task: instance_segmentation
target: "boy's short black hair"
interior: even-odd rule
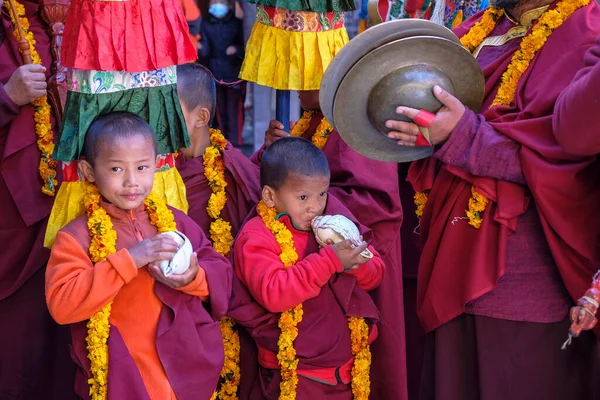
[[[260,173],[261,187],[269,186],[276,190],[284,185],[289,175],[293,174],[307,176],[330,176],[330,171],[327,159],[323,152],[311,142],[303,138],[290,136],[279,139],[269,146],[264,152],[260,166]]]
[[[216,83],[206,68],[200,64],[196,63],[189,63],[177,66],[177,90],[180,100],[184,102],[187,108],[191,110],[199,106],[207,108],[210,112],[211,124],[216,112]]]
[[[89,163],[93,165],[101,147],[108,145],[117,138],[126,137],[132,137],[136,135],[140,135],[152,141],[155,154],[157,151],[157,142],[153,131],[149,124],[142,118],[134,114],[127,112],[113,112],[98,117],[91,124],[86,134],[82,155]]]

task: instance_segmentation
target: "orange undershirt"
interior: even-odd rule
[[[109,302],[113,301],[109,322],[118,329],[140,373],[150,398],[154,400],[175,400],[176,398],[158,355],[155,341],[159,316],[163,305],[154,292],[154,279],[145,268],[137,269],[133,260],[126,249],[119,250],[105,261],[93,265],[88,256],[73,236],[64,232],[59,232],[53,247],[46,274],[46,297],[50,312],[56,321],[61,324],[77,323],[87,319]],[[178,289],[190,294],[198,296],[206,301],[209,293],[204,271],[201,267],[196,277],[190,284]]]

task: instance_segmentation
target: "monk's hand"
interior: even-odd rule
[[[155,264],[149,264],[147,268],[148,272],[154,277],[154,279],[174,289],[176,289],[187,285],[195,279],[199,269],[197,254],[193,253],[190,259],[190,265],[188,269],[182,274],[173,274],[168,277],[165,277],[161,269]]]
[[[173,238],[167,235],[157,235],[153,237],[142,241],[128,249],[130,255],[134,261],[137,268],[141,268],[148,264],[160,261],[167,260],[169,261],[173,259],[179,248],[179,247]]]
[[[283,124],[276,120],[270,120],[269,127],[265,133],[265,144],[267,147],[279,139],[283,137],[289,136],[289,133],[283,130],[284,128]],[[290,125],[290,130],[296,124],[292,122]]]
[[[19,106],[28,104],[45,95],[47,86],[45,74],[46,68],[38,64],[28,64],[18,67],[4,86],[4,89],[10,99]]]
[[[345,270],[357,269],[361,265],[368,262],[370,260],[362,256],[359,254],[368,247],[368,242],[363,242],[359,247],[353,247],[353,244],[351,240],[344,240],[337,243],[332,246],[334,250],[342,264]]]
[[[436,145],[446,141],[462,117],[466,109],[462,102],[443,89],[436,85],[433,91],[436,98],[442,103],[443,107],[440,109],[431,123],[428,127],[431,144]],[[418,126],[412,122],[408,122],[392,120],[386,121],[386,127],[392,130],[388,134],[389,138],[397,140],[399,145],[410,146],[414,146],[420,131]],[[407,107],[397,107],[396,112],[413,120],[416,118],[420,110]]]

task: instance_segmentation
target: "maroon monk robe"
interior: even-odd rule
[[[212,249],[209,241],[198,226],[179,211],[173,210],[178,229],[187,236],[198,256],[199,263],[205,271],[210,293],[210,306],[205,308],[200,298],[170,288],[157,281],[155,285],[155,292],[163,304],[158,324],[156,342],[159,357],[177,398],[181,400],[209,399],[217,386],[223,362],[223,348],[219,322],[226,312],[231,291],[231,282],[232,270],[226,260]],[[108,342],[109,355],[108,400],[133,399],[140,400],[149,399],[148,395],[140,374],[117,328],[112,325]],[[73,340],[72,355],[78,365],[76,384],[76,391],[81,398],[89,400],[89,385],[86,380],[91,377],[85,339],[87,335],[86,322],[71,325]]]
[[[373,246],[381,254],[386,266],[385,276],[378,288],[369,292],[380,312],[379,337],[372,347],[372,398],[382,400],[407,400],[406,359],[401,255],[400,232],[403,217],[399,191],[397,164],[370,160],[351,149],[341,138],[337,132],[333,131],[328,139],[323,151],[327,157],[331,172],[331,184],[329,192],[339,199],[361,223],[373,231]],[[315,113],[304,136],[310,139],[324,116],[320,113]],[[252,157],[254,162],[259,162],[265,147]]]
[[[250,210],[257,204],[261,197],[260,177],[259,170],[248,158],[228,142],[223,154],[223,159],[225,166],[225,173],[227,201],[221,215],[223,219],[231,224],[233,237],[235,237]],[[206,208],[212,191],[204,174],[203,157],[199,157],[185,161],[177,167],[186,187],[189,206],[188,215],[200,226],[207,236],[210,236],[209,230],[212,219],[208,215]]]
[[[586,385],[597,380],[590,377],[593,347],[589,338],[583,338],[576,351],[581,357],[562,358],[552,345],[569,324],[565,317],[570,300],[563,298],[565,288],[574,299],[580,297],[593,273],[593,261],[598,257],[597,240],[600,224],[597,219],[600,191],[596,184],[599,171],[594,159],[572,157],[559,146],[553,135],[552,120],[556,100],[582,66],[583,55],[593,44],[599,33],[600,9],[593,3],[579,10],[552,34],[520,80],[513,105],[489,108],[496,94],[501,78],[522,39],[512,39],[502,46],[483,48],[478,57],[486,79],[486,94],[480,115],[467,110],[446,144],[432,158],[414,163],[408,176],[417,191],[432,190],[420,224],[424,245],[419,270],[419,314],[426,331],[436,330],[428,339],[435,350],[435,356],[429,359],[430,389],[422,398],[478,398],[492,392],[491,399],[514,398],[514,390],[524,396],[550,398],[594,398]],[[465,367],[443,361],[456,360],[449,350],[465,345],[465,339],[474,328],[479,344],[499,332],[520,342],[510,347],[510,341],[496,341],[505,359],[494,359],[498,366],[517,353],[530,364],[512,361],[504,372],[486,369],[483,348],[478,351],[471,344],[464,349],[471,364]],[[481,229],[475,229],[467,224],[465,213],[471,193],[471,184],[491,201],[484,212]],[[539,371],[535,379],[507,386],[507,379],[529,373],[533,368]],[[491,36],[503,35],[513,24],[502,17]],[[482,17],[478,14],[456,29],[459,38]],[[458,389],[462,384],[471,389],[480,387],[480,393],[462,394]],[[552,352],[554,363],[547,363],[544,352]],[[486,303],[499,308],[502,315],[492,315],[499,310],[486,309]],[[533,257],[524,262],[514,257]],[[464,315],[464,311],[481,316]],[[564,376],[563,380],[556,381],[556,376]],[[479,372],[481,381],[473,378]],[[470,141],[470,147],[460,144]]]
[[[417,300],[417,277],[421,246],[419,232],[419,220],[415,213],[416,209],[414,202],[415,193],[411,185],[406,179],[410,163],[398,164],[400,198],[402,202],[403,220],[401,229],[402,267],[404,303],[404,316],[406,331],[406,354],[408,399],[418,399],[420,387],[420,381],[423,359],[423,353],[425,338],[425,334],[418,317],[416,304]]]
[[[225,166],[225,173],[227,201],[222,212],[223,219],[231,224],[231,232],[234,238],[237,234],[248,214],[261,198],[260,176],[258,167],[228,142],[223,154],[223,159]],[[189,205],[188,214],[200,226],[207,236],[210,236],[210,224],[212,220],[208,215],[206,209],[212,191],[204,174],[203,157],[183,161],[178,167],[179,172],[186,186],[187,196]],[[257,352],[255,344],[244,330],[240,330],[241,353],[240,351],[241,368],[240,399],[246,399],[252,389],[257,378],[258,369],[256,364]]]
[[[598,127],[600,127],[600,81],[600,39],[586,54],[584,60],[585,67],[580,70],[572,82],[560,96],[556,104],[553,122],[554,133],[557,141],[567,152],[582,156],[600,154],[600,135],[598,135]]]
[[[316,369],[338,367],[352,358],[349,333],[341,335],[334,322],[340,323],[340,317],[347,324],[346,316],[363,316],[370,327],[376,323],[379,317],[377,308],[367,293],[356,285],[356,277],[343,273],[334,275],[318,296],[303,303],[303,317],[300,327],[299,334],[294,343],[299,361],[298,369]],[[252,298],[248,291],[234,274],[233,291],[227,315],[233,318],[239,325],[243,326],[253,339],[262,347],[276,354],[278,350],[277,343],[281,331],[278,327],[279,313],[272,313],[266,310]],[[277,371],[269,371],[261,368],[260,377],[248,398],[252,400],[278,399],[280,375]],[[325,390],[328,398],[337,399],[336,394],[345,399],[348,389],[343,385],[329,386],[306,379],[301,378],[297,388],[297,399],[316,399],[312,393],[318,393],[321,397]],[[372,237],[369,229],[359,224],[355,217],[334,196],[330,196],[324,213],[329,215],[338,214],[344,215],[357,224],[362,235],[368,240]],[[313,236],[306,250],[306,255],[318,251],[319,246]],[[258,215],[255,207],[246,219],[249,220]],[[371,380],[375,374],[371,368]],[[321,318],[326,314],[329,318]]]
[[[69,332],[65,327],[59,327],[49,315],[44,299],[44,268],[50,252],[42,246],[48,216],[51,210],[53,198],[45,195],[40,191],[43,184],[38,171],[40,156],[34,122],[34,108],[30,105],[19,107],[12,102],[4,90],[4,85],[21,64],[22,60],[7,10],[5,1],[0,18],[0,204],[2,208],[0,225],[0,320],[5,322],[0,332],[0,398],[49,398],[64,399],[75,398],[72,390],[74,367],[68,356]],[[38,1],[22,1],[36,41],[35,48],[40,56],[49,76],[51,63],[50,40],[46,32],[47,27],[41,18]]]

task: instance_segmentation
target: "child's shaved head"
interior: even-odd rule
[[[115,112],[103,115],[95,119],[90,126],[86,134],[83,150],[83,156],[90,164],[94,165],[95,160],[102,149],[111,145],[116,139],[124,137],[130,137],[138,135],[145,137],[153,143],[155,155],[157,150],[157,143],[154,133],[148,123],[143,119],[137,115],[126,112]]]
[[[289,175],[294,174],[302,176],[331,176],[327,159],[323,152],[312,143],[304,138],[290,136],[278,140],[269,146],[265,151],[261,162],[260,169],[261,187],[269,186],[276,190],[283,186]]]
[[[198,63],[189,63],[177,66],[177,90],[179,98],[189,110],[193,110],[200,106],[210,111],[211,120],[214,116],[216,107],[216,83],[208,71]]]

